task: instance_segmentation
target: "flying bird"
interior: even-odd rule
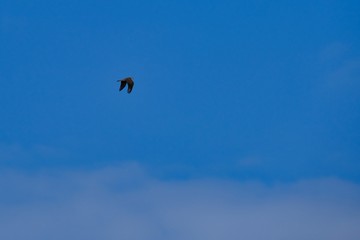
[[[128,77],[121,80],[116,81],[118,82],[121,82],[119,90],[120,91],[125,88],[126,85],[128,85],[128,89],[127,90],[128,93],[131,93],[132,90],[134,85],[134,82],[131,77]]]

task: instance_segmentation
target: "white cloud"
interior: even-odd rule
[[[253,240],[258,239],[277,240],[286,239],[347,240],[360,239],[360,185],[335,179],[312,180],[268,186],[257,182],[240,182],[215,179],[178,181],[165,181],[152,178],[138,164],[130,164],[118,167],[86,172],[59,172],[28,174],[9,172],[0,174],[2,180],[0,184],[0,227],[0,239],[26,239],[30,240],[53,239],[132,239],[137,240],[160,239],[244,239]]]

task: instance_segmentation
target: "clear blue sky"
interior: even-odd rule
[[[354,0],[280,1],[253,0],[245,1],[224,0],[144,1],[42,1],[0,0],[0,168],[4,171],[16,171],[34,174],[40,171],[91,171],[129,163],[139,164],[150,175],[163,181],[201,179],[219,179],[238,182],[259,181],[265,184],[294,182],[310,179],[335,178],[358,185],[360,181],[360,3]],[[134,77],[135,85],[132,93],[119,92],[116,80],[128,76]]]
[[[224,177],[273,179],[277,180],[332,176],[360,181],[360,61],[360,5],[355,1],[326,1],[293,2],[283,1],[156,1],[86,1],[64,1],[58,2],[36,1],[1,1],[1,30],[0,143],[3,149],[15,146],[27,152],[23,156],[0,160],[1,167],[27,168],[58,167],[75,168],[91,167],[133,160],[143,163],[161,175],[182,177],[220,175]],[[116,79],[133,75],[136,85],[132,94],[119,93]],[[33,149],[38,146],[53,149],[52,154],[42,154]]]

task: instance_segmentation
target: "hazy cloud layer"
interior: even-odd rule
[[[344,239],[351,240],[360,239],[360,185],[335,179],[319,179],[267,186],[257,182],[241,182],[210,179],[179,181],[158,180],[151,177],[136,163],[94,171],[60,172],[29,174],[10,172],[1,172],[0,195],[0,239],[20,240],[63,239],[132,239],[137,240],[160,239],[246,239],[250,240],[267,239],[339,240]]]
[[[349,90],[355,91],[359,90],[360,84],[359,78],[360,76],[360,59],[358,55],[353,56],[349,53],[352,53],[351,47],[343,43],[338,42],[331,44],[327,45],[319,55],[320,60],[319,64],[324,72],[322,79],[324,82],[323,90],[327,92],[328,94],[341,93],[341,92],[349,94]]]
[[[54,159],[66,156],[68,155],[68,151],[54,147],[49,145],[43,144],[34,144],[30,146],[25,147],[24,145],[18,144],[6,144],[0,143],[0,164],[7,163],[17,163],[21,162],[23,166],[25,162],[29,162],[34,163],[34,161],[41,159]]]

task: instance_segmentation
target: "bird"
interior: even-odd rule
[[[130,93],[131,93],[132,90],[134,85],[134,82],[131,77],[126,77],[126,78],[118,80],[117,82],[121,82],[119,90],[120,91],[125,88],[125,87],[127,83],[128,87],[127,92]]]

